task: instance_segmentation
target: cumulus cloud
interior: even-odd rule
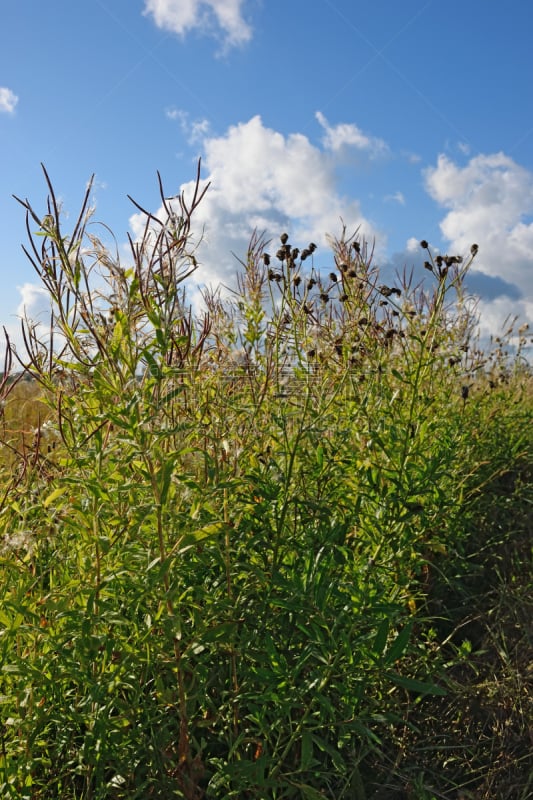
[[[17,315],[22,318],[26,318],[31,321],[48,323],[49,321],[51,307],[49,294],[44,288],[39,285],[28,282],[17,288],[21,296],[21,300],[17,310]]]
[[[243,15],[244,0],[145,0],[144,14],[152,16],[155,23],[158,27],[170,31],[183,37],[193,30],[198,31],[223,38],[225,48],[242,45],[251,40],[252,30]]]
[[[343,123],[331,126],[322,112],[318,111],[315,115],[317,120],[324,131],[323,142],[325,148],[334,152],[338,152],[346,147],[350,147],[365,151],[374,156],[382,155],[388,152],[388,146],[383,140],[375,137],[371,137],[363,133],[357,125],[353,124]]]
[[[477,243],[480,249],[475,264],[472,285],[482,287],[482,275],[500,281],[501,294],[497,298],[494,291],[482,296],[480,311],[492,324],[514,313],[531,321],[533,309],[533,223],[528,221],[533,213],[533,173],[518,164],[504,153],[474,156],[465,166],[458,165],[445,155],[439,157],[436,165],[425,172],[426,188],[432,198],[447,211],[440,224],[441,231],[448,243],[450,252],[467,254],[472,243]],[[494,280],[489,288],[496,289]]]
[[[0,112],[13,113],[18,102],[19,98],[14,93],[11,89],[4,87],[0,87]]]
[[[231,127],[222,135],[206,137],[203,142],[203,165],[210,188],[196,213],[196,231],[204,231],[197,259],[203,265],[197,275],[198,282],[214,285],[232,283],[238,264],[232,253],[240,257],[245,256],[251,233],[256,229],[274,240],[271,248],[276,252],[279,233],[287,229],[295,246],[306,246],[311,239],[319,245],[316,259],[320,260],[320,244],[326,245],[325,234],[339,235],[343,219],[351,233],[359,226],[371,240],[376,233],[371,223],[363,217],[359,203],[342,195],[339,190],[336,164],[330,153],[315,145],[304,135],[296,133],[286,136],[264,125],[260,115]],[[144,222],[142,216],[135,214],[130,221],[134,233],[140,233]],[[193,183],[180,187],[190,197]],[[324,267],[329,265],[329,252],[324,252]]]

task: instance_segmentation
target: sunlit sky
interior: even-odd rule
[[[0,27],[0,322],[19,343],[19,318],[24,309],[38,319],[46,304],[35,273],[20,248],[26,239],[24,212],[11,195],[28,198],[39,215],[45,212],[47,192],[40,165],[44,163],[64,207],[66,229],[75,216],[93,172],[95,217],[111,227],[127,261],[126,235],[140,226],[127,194],[155,213],[160,208],[156,172],[160,171],[167,194],[174,195],[190,184],[201,156],[203,177],[212,183],[197,216],[198,230],[206,228],[194,284],[232,282],[237,263],[232,253],[243,256],[254,227],[275,239],[286,228],[294,245],[305,246],[311,238],[319,244],[314,265],[330,266],[325,234],[340,234],[343,220],[350,232],[358,227],[376,244],[377,261],[386,268],[412,268],[421,276],[424,254],[416,243],[424,237],[438,252],[465,255],[475,241],[480,249],[467,285],[479,297],[482,330],[497,332],[509,313],[533,323],[533,5],[523,0],[400,0],[51,0],[2,3]]]

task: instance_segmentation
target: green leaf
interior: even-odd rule
[[[380,660],[383,654],[388,638],[390,627],[389,619],[384,619],[381,623],[376,634],[373,644],[371,654],[376,660]]]
[[[442,696],[446,696],[447,692],[445,689],[437,685],[402,676],[395,672],[387,672],[386,675],[393,683],[400,687],[418,694],[428,694]]]
[[[388,650],[385,657],[385,663],[391,664],[398,660],[404,653],[409,642],[414,621],[409,621],[400,632]]]
[[[43,507],[46,508],[52,503],[59,497],[61,496],[67,491],[68,487],[60,487],[51,492],[51,494],[47,496],[43,502]]]
[[[304,730],[302,734],[301,743],[301,769],[304,771],[308,769],[311,763],[313,756],[313,744],[312,737],[309,731]]]

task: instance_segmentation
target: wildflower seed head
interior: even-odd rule
[[[287,242],[289,237],[287,233],[285,232],[281,234],[280,239],[281,242],[284,246]]]
[[[422,249],[426,249],[427,250],[429,246],[427,240],[424,239],[420,241],[420,245]]]

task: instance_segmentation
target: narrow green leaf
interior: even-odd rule
[[[43,502],[43,507],[46,508],[54,502],[57,498],[61,496],[67,491],[68,487],[60,487],[51,492],[45,499]]]
[[[388,638],[390,627],[388,619],[384,619],[379,627],[374,640],[372,648],[372,655],[376,660],[380,660],[383,654]]]
[[[400,658],[404,654],[410,638],[414,621],[409,621],[404,627],[397,636],[385,656],[385,663],[392,664]]]
[[[443,688],[437,685],[402,676],[395,672],[387,672],[386,674],[389,679],[398,686],[407,690],[420,694],[428,694],[442,696],[447,695],[447,691]]]

